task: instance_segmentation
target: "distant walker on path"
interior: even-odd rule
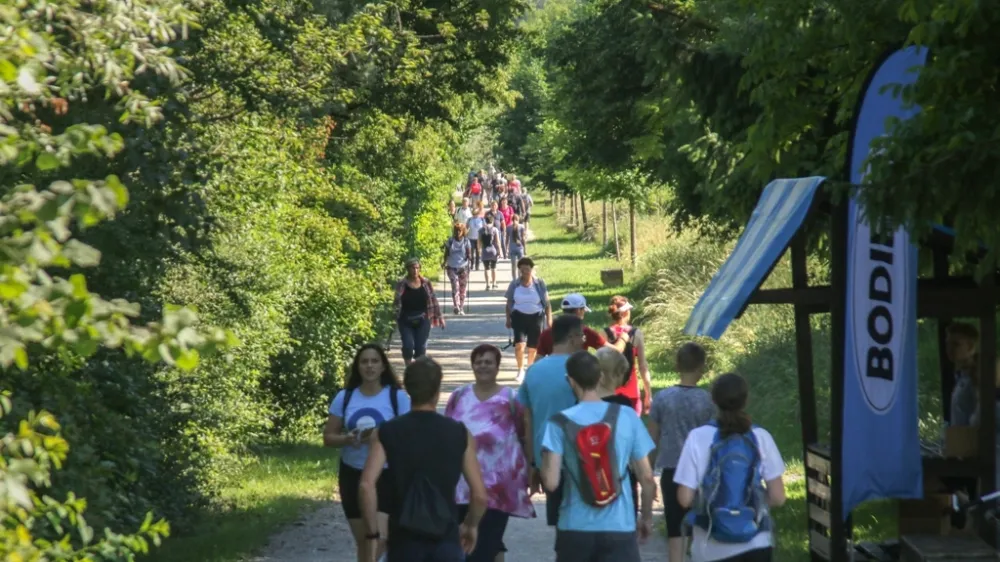
[[[432,327],[445,328],[445,322],[431,282],[420,274],[421,263],[418,259],[412,258],[406,261],[406,275],[397,283],[394,301],[395,316],[402,347],[402,355],[406,366],[415,358],[425,355],[427,342]]]

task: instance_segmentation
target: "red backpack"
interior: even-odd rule
[[[605,507],[613,503],[621,494],[621,484],[624,477],[621,473],[615,448],[615,431],[621,405],[609,403],[605,416],[601,421],[585,426],[580,426],[561,413],[557,414],[550,419],[563,429],[568,445],[563,456],[564,467],[583,500],[592,507]]]

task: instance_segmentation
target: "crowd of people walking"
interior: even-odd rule
[[[382,346],[370,343],[358,349],[343,389],[332,400],[324,433],[324,445],[341,449],[338,485],[342,508],[351,526],[358,562],[504,562],[506,549],[505,534],[510,518],[536,518],[532,496],[545,494],[544,524],[555,528],[554,554],[558,562],[639,562],[641,542],[654,539],[653,504],[662,495],[670,561],[762,562],[772,560],[774,542],[770,510],[784,503],[783,460],[769,432],[752,424],[747,412],[748,383],[734,372],[719,375],[705,388],[708,359],[703,347],[691,341],[676,350],[675,369],[680,382],[654,393],[643,332],[632,321],[633,305],[621,295],[608,302],[608,325],[600,331],[583,324],[590,309],[584,296],[575,292],[562,297],[559,315],[553,317],[549,290],[526,251],[528,213],[523,202],[515,213],[507,195],[526,193],[518,180],[481,172],[470,174],[461,205],[451,209],[453,233],[445,243],[443,265],[452,287],[452,314],[463,316],[470,272],[483,266],[487,291],[496,288],[495,270],[498,259],[511,259],[513,278],[504,292],[506,328],[511,331],[517,373],[515,390],[497,381],[505,354],[491,343],[478,343],[468,353],[473,382],[453,390],[440,414],[443,368],[426,354],[428,333],[446,325],[431,282],[420,274],[420,261],[410,260],[395,290],[395,309],[405,368],[401,384]],[[485,200],[493,213],[482,211]]]

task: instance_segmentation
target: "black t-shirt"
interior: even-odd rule
[[[462,471],[463,459],[467,445],[467,429],[463,424],[432,411],[412,411],[404,415],[385,422],[379,429],[379,439],[385,450],[388,464],[391,468],[392,490],[389,512],[389,545],[395,544],[414,537],[398,527],[399,507],[416,474],[422,471],[451,505],[454,517],[454,524],[445,540],[458,541],[458,516],[455,493]]]
[[[404,318],[427,312],[428,304],[427,293],[423,286],[415,288],[411,287],[408,283],[405,283],[404,290],[401,300],[401,316]]]

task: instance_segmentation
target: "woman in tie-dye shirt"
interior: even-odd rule
[[[536,517],[529,493],[529,470],[522,442],[525,431],[523,424],[523,407],[518,403],[512,390],[497,384],[501,352],[495,345],[483,344],[472,350],[471,360],[476,382],[456,390],[451,396],[446,407],[445,415],[463,423],[475,438],[478,458],[488,495],[488,509],[481,521],[475,550],[466,558],[466,562],[494,562],[498,554],[506,552],[503,537],[510,516],[529,518]],[[456,500],[460,509],[460,519],[464,517],[469,501],[469,488],[463,478],[456,488]]]

